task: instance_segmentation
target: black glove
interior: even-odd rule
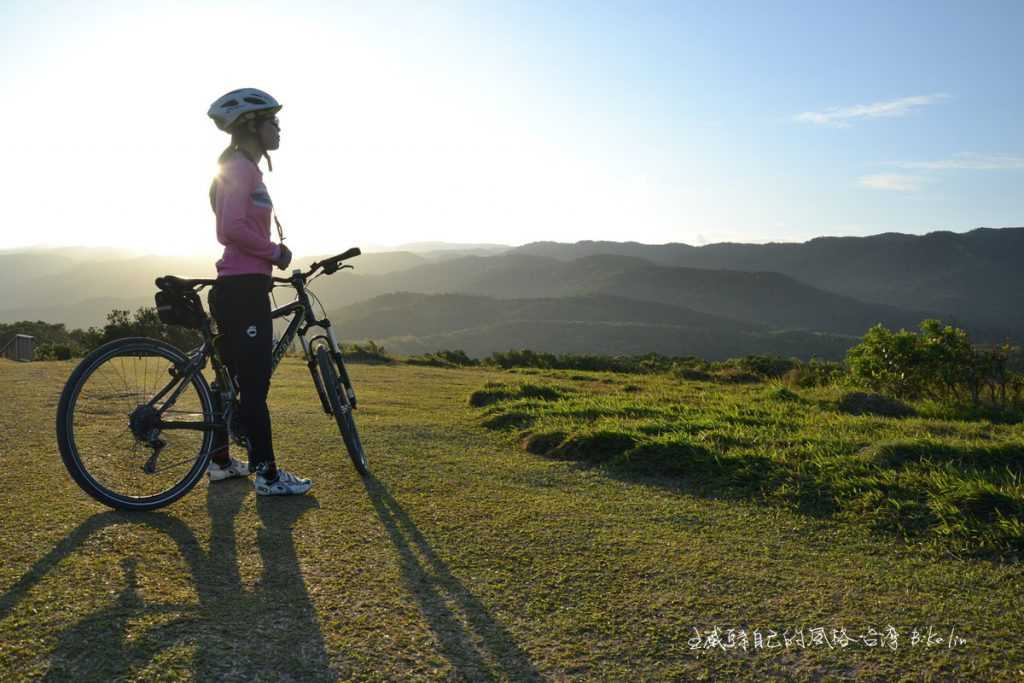
[[[288,247],[283,244],[279,244],[280,250],[278,258],[272,263],[282,270],[286,270],[290,264],[292,259],[292,254]]]

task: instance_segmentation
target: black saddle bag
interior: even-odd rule
[[[164,324],[181,326],[192,329],[200,329],[205,318],[205,312],[198,294],[192,290],[185,291],[170,289],[162,289],[157,292],[155,296],[156,307],[159,318]]]

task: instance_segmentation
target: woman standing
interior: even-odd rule
[[[219,349],[221,358],[239,386],[241,423],[248,439],[249,461],[247,465],[229,457],[227,433],[217,431],[208,476],[213,481],[256,473],[254,485],[258,495],[303,494],[313,483],[276,467],[267,397],[272,367],[272,323],[269,297],[273,265],[286,270],[293,256],[286,246],[272,242],[270,226],[273,206],[257,162],[265,156],[271,169],[268,151],[279,149],[280,127],[276,115],[283,106],[267,93],[250,87],[227,93],[215,101],[207,112],[219,129],[231,134],[231,143],[219,157],[220,171],[210,187],[210,202],[216,216],[217,239],[224,247],[223,257],[217,262],[218,279],[210,294],[210,308],[220,330]]]

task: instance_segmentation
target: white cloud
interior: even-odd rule
[[[845,127],[851,125],[847,122],[852,119],[894,117],[900,117],[905,115],[915,108],[926,106],[950,98],[949,94],[940,94],[913,96],[890,101],[841,107],[834,107],[818,112],[804,112],[793,117],[796,121],[821,125],[831,125],[839,127]]]
[[[915,176],[896,174],[877,174],[860,177],[859,182],[860,185],[874,189],[908,192],[917,191],[923,187],[925,179],[919,176]]]
[[[988,155],[966,154],[960,154],[950,159],[931,161],[892,162],[889,165],[907,169],[938,170],[964,169],[969,170],[1005,170],[1024,169],[1024,156],[1017,156],[1005,154]]]

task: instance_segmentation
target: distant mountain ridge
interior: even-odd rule
[[[820,238],[800,244],[649,245],[611,242],[537,243],[499,252],[465,253],[477,245],[420,253],[405,251],[366,253],[350,262],[356,269],[317,279],[311,287],[334,315],[339,338],[389,340],[403,349],[463,348],[485,354],[520,344],[547,351],[660,352],[703,355],[768,352],[837,357],[872,325],[880,322],[891,328],[914,327],[925,317],[937,317],[967,328],[979,342],[1024,338],[1024,275],[1016,265],[1024,254],[1024,227],[918,236],[887,234],[863,238]],[[0,286],[9,295],[0,300],[0,323],[27,319],[63,322],[70,327],[102,325],[111,307],[132,309],[153,304],[154,278],[167,273],[186,277],[213,276],[215,267],[209,258],[147,257],[96,258],[104,252],[90,252],[86,259],[69,250],[0,253]],[[327,254],[296,259],[299,268]],[[277,304],[288,300],[288,291],[276,289]]]
[[[1020,334],[1024,329],[1024,271],[1018,266],[1024,258],[1024,227],[994,229],[980,228],[964,233],[939,231],[920,236],[892,233],[863,237],[819,237],[803,243],[740,244],[724,243],[696,247],[684,244],[647,245],[634,242],[579,242],[575,243],[537,242],[522,246],[510,252],[568,260],[604,254],[646,259],[663,266],[679,266],[717,270],[770,271],[780,273],[817,288],[866,301],[919,310],[930,310],[972,324]]]
[[[845,335],[859,335],[879,320],[890,326],[913,326],[934,312],[908,310],[880,304],[867,303],[811,287],[779,273],[756,273],[658,266],[640,258],[619,256],[589,256],[571,261],[511,252],[493,257],[466,257],[439,264],[433,263],[382,276],[364,276],[358,283],[339,278],[321,284],[323,300],[346,304],[371,296],[397,291],[437,294],[453,293],[474,294],[498,298],[578,297],[585,295],[606,295],[669,305],[776,329],[799,329]],[[352,299],[358,286],[360,297]]]

